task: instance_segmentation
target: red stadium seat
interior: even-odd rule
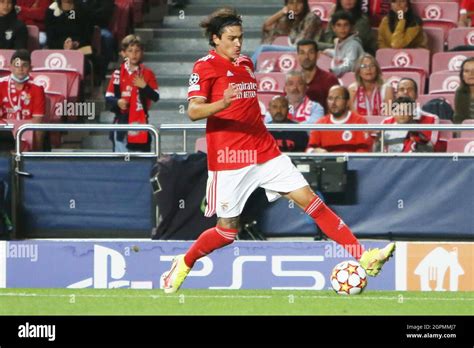
[[[35,83],[42,85],[46,93],[51,93],[60,94],[67,98],[68,96],[68,84],[67,77],[64,73],[44,72],[32,72],[31,75]]]
[[[262,73],[277,72],[287,72],[292,70],[296,70],[300,68],[297,58],[296,52],[263,52],[258,56],[257,67],[257,71]]]
[[[443,52],[437,53],[433,55],[432,62],[432,72],[445,71],[460,71],[461,64],[466,58],[470,57],[474,57],[474,51],[461,51],[459,52]]]
[[[255,73],[258,85],[258,93],[284,93],[284,89],[286,81],[286,75],[283,73]]]
[[[32,58],[33,70],[36,71],[61,72],[66,74],[68,79],[68,97],[73,100],[77,100],[79,93],[80,83],[84,75],[84,55],[82,52],[75,50],[37,50],[32,52]]]
[[[311,11],[315,13],[316,15],[320,17],[321,21],[327,23],[330,19],[330,18],[332,11],[335,6],[334,2],[313,1],[309,0],[311,1],[308,1]]]
[[[10,62],[15,50],[7,50],[4,49],[0,50],[0,77],[6,76],[10,74]]]
[[[429,94],[446,93],[454,93],[460,84],[459,72],[446,72],[442,71],[440,72],[436,72],[431,74],[429,80]]]
[[[430,54],[429,50],[420,48],[416,49],[399,49],[383,48],[376,51],[376,58],[381,67],[382,71],[409,71],[409,70],[421,72],[428,75],[430,71]]]
[[[460,138],[456,139],[451,139],[447,141],[447,152],[471,153],[474,153],[474,139],[470,138]]]
[[[412,7],[415,13],[417,13],[423,20],[423,26],[425,26],[425,20],[430,21],[446,21],[456,23],[458,22],[459,14],[459,4],[456,2],[417,2],[412,4]]]
[[[428,48],[432,54],[439,52],[443,52],[444,51],[445,39],[446,36],[443,29],[442,28],[432,27],[425,27],[424,25],[423,30],[427,36],[428,42]]]
[[[290,40],[288,36],[277,36],[272,43],[272,45],[287,46],[291,46]]]
[[[461,134],[461,138],[474,138],[474,130],[468,130],[466,131],[462,131]],[[468,124],[472,125],[474,124],[474,120],[465,120],[461,123],[464,124]]]
[[[417,102],[422,106],[432,99],[440,98],[444,98],[448,103],[454,110],[454,92],[452,93],[441,93],[421,95],[418,96]]]
[[[40,32],[38,27],[34,25],[27,25],[28,36],[27,45],[27,49],[31,52],[35,50],[40,49],[39,35],[39,31]]]
[[[349,87],[349,85],[356,81],[356,80],[354,72],[347,72],[338,79],[340,84],[346,87]]]
[[[417,84],[419,92],[424,91],[425,79],[424,74],[418,71],[383,71],[382,75],[385,82],[389,82],[396,93],[397,87],[399,80],[403,77],[412,78]]]
[[[458,46],[473,45],[474,47],[474,28],[470,27],[471,28],[454,28],[449,31],[448,36],[447,42],[448,44],[448,50],[450,50]]]

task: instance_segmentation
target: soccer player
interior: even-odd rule
[[[188,113],[191,120],[207,119],[207,128],[206,133],[208,153],[207,217],[217,214],[218,218],[217,226],[203,232],[186,253],[175,257],[170,270],[164,273],[161,278],[161,286],[166,293],[173,293],[178,290],[196,261],[216,249],[221,248],[233,242],[239,230],[239,217],[248,198],[256,188],[261,187],[266,190],[267,198],[271,201],[283,196],[294,201],[311,216],[326,235],[346,248],[372,276],[377,275],[383,265],[393,253],[396,244],[391,243],[384,248],[365,251],[351,231],[344,223],[311,189],[302,175],[295,167],[288,156],[282,155],[275,141],[266,128],[262,120],[257,97],[257,84],[252,61],[241,53],[243,39],[242,20],[232,8],[225,8],[216,11],[201,23],[213,48],[208,55],[196,61],[189,83],[188,97],[189,101]]]

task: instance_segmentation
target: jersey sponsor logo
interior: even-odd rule
[[[200,78],[199,74],[195,73],[191,74],[189,81],[189,86],[191,86],[195,85],[199,82]]]

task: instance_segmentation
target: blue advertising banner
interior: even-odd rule
[[[52,241],[4,242],[4,252],[0,253],[0,264],[6,263],[5,287],[10,288],[113,288],[158,289],[160,276],[169,269],[174,256],[185,252],[190,246],[190,242],[144,241]],[[343,248],[331,242],[250,242],[238,241],[231,245],[216,251],[198,261],[182,288],[211,289],[286,289],[325,290],[331,287],[329,279],[333,267],[340,262],[353,259]],[[368,288],[372,290],[395,290],[395,260],[391,259],[378,277],[369,279]],[[384,242],[366,242],[364,248],[383,247]]]

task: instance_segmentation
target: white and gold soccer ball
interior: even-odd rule
[[[343,295],[353,295],[360,294],[367,285],[367,276],[366,272],[358,262],[354,261],[343,261],[334,267],[331,276],[331,284],[333,288],[338,294]]]

